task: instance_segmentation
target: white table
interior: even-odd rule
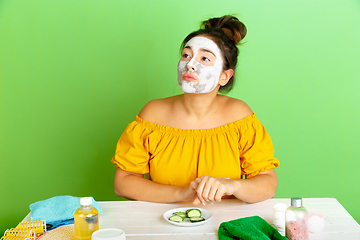
[[[126,240],[163,240],[167,239],[176,240],[184,239],[191,240],[218,240],[217,232],[220,223],[227,221],[245,217],[257,215],[261,217],[271,224],[272,222],[273,206],[278,203],[284,203],[290,206],[290,199],[271,199],[263,202],[252,204],[247,204],[235,199],[225,199],[221,203],[202,205],[197,206],[206,209],[212,212],[213,218],[208,222],[203,225],[192,227],[178,227],[167,222],[163,217],[163,213],[173,208],[186,207],[194,207],[190,204],[181,203],[167,204],[153,203],[138,201],[108,201],[98,202],[103,211],[100,215],[100,229],[105,228],[118,228],[123,230],[126,234]],[[320,240],[324,239],[328,240],[360,240],[360,226],[342,206],[335,198],[304,198],[303,205],[311,212],[323,215],[325,219],[326,223],[325,229],[320,233],[310,235],[310,240]],[[29,215],[23,220],[29,220]]]

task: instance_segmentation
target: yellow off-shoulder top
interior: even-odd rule
[[[278,167],[279,163],[278,159],[274,158],[274,151],[272,142],[269,135],[254,113],[254,114],[229,124],[210,129],[200,129],[192,130],[175,128],[161,125],[149,122],[137,116],[135,120],[126,127],[117,144],[115,155],[111,161],[118,167],[126,171],[141,174],[150,173],[151,179],[155,182],[163,184],[185,187],[198,177],[207,176],[235,179],[241,179],[244,174],[246,179],[255,176],[261,172]]]

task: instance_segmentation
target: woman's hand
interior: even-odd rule
[[[237,198],[245,202],[249,203],[253,203],[263,201],[275,196],[277,185],[277,177],[274,169],[269,169],[269,170],[262,172],[257,175],[250,178],[242,179],[234,179],[220,178],[205,176],[195,179],[190,185],[196,193],[196,196],[192,203],[195,205],[202,203],[205,204],[207,203],[220,202],[222,197],[226,195],[232,195]]]
[[[197,198],[196,188],[198,184],[193,181],[191,184],[186,187],[182,188],[180,188],[178,192],[177,190],[174,195],[175,195],[177,200],[181,202],[184,202],[195,201],[193,200]]]
[[[230,179],[210,177],[208,176],[203,176],[201,177],[196,179],[192,182],[190,186],[193,188],[196,193],[196,197],[193,202],[194,206],[201,203],[205,205],[207,203],[220,202],[223,196],[228,195],[233,195],[234,189],[234,183]]]

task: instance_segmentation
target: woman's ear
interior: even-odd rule
[[[220,76],[219,83],[221,86],[225,86],[233,75],[234,71],[233,69],[227,69],[229,70],[224,70],[221,74]]]

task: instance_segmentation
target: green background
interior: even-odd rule
[[[332,197],[338,199],[356,220],[360,222],[358,203],[360,196],[358,174],[360,166],[359,142],[360,96],[360,2],[355,0],[278,0],[272,1],[228,0],[180,1],[158,0],[147,1],[95,0],[0,0],[0,159],[1,163],[0,186],[0,233],[16,225],[29,211],[30,203],[60,195],[92,196],[97,200],[118,200],[113,191],[114,165],[110,163],[118,139],[126,126],[149,100],[182,93],[177,85],[177,63],[180,55],[179,48],[184,37],[199,26],[201,20],[226,14],[234,14],[246,24],[248,31],[239,59],[236,87],[229,95],[246,101],[270,133],[281,165],[277,170],[279,184],[276,197]]]

